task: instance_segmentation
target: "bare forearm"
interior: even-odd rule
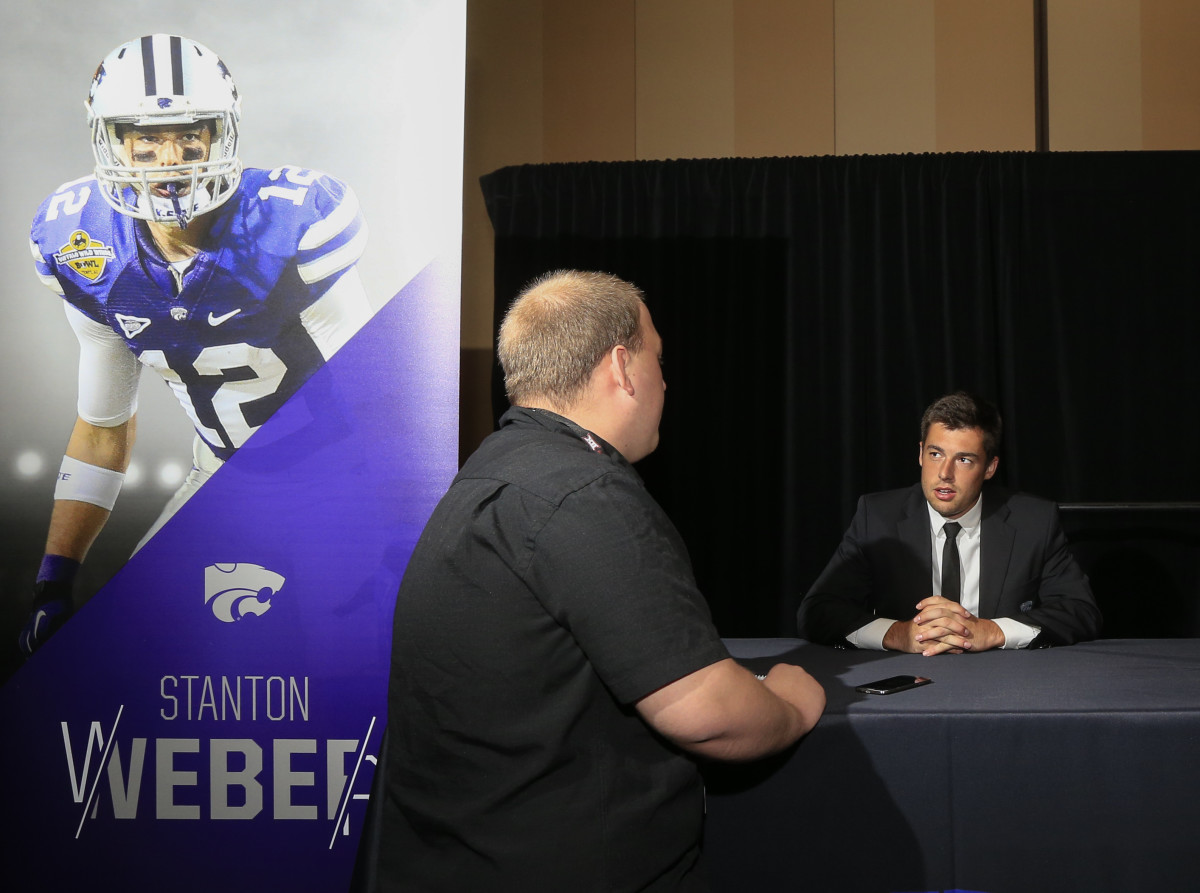
[[[113,427],[99,427],[77,418],[65,451],[67,456],[93,465],[124,473],[127,469],[136,435],[136,417],[124,423]]]
[[[55,500],[44,552],[49,555],[59,555],[82,563],[94,541],[104,526],[110,513],[99,506],[68,500]]]
[[[798,666],[778,665],[762,682],[730,659],[700,671],[639,703],[639,709],[655,728],[685,750],[707,758],[725,760],[749,760],[776,752],[794,743],[815,725],[826,704],[822,687]]]
[[[800,668],[779,664],[761,681],[746,672],[745,698],[741,701],[743,710],[736,714],[731,712],[728,726],[718,734],[693,746],[691,750],[699,755],[719,760],[747,760],[769,755],[790,746],[810,731],[816,724],[824,710],[825,696],[823,688],[804,673],[807,682],[797,683],[794,672]]]

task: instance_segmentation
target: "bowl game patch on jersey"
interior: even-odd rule
[[[115,256],[112,248],[94,240],[84,229],[74,230],[67,243],[54,254],[54,261],[61,266],[67,266],[89,281],[96,281],[104,272],[107,262]]]

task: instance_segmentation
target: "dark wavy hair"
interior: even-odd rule
[[[969,392],[960,390],[937,399],[925,410],[921,418],[920,435],[921,442],[925,443],[930,426],[937,423],[950,430],[959,430],[969,428],[979,429],[983,435],[983,443],[988,460],[997,455],[1002,435],[1003,424],[1000,412],[994,404]]]

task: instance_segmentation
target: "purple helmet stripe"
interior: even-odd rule
[[[185,91],[182,58],[182,39],[178,36],[170,36],[170,55],[172,71],[172,90],[175,95],[183,95]]]
[[[153,36],[143,36],[141,40],[141,52],[145,83],[146,96],[152,96],[157,94],[154,60],[153,43]]]

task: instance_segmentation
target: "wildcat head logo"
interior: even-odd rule
[[[279,592],[285,583],[285,578],[256,564],[238,563],[234,564],[214,564],[205,568],[204,577],[205,603],[209,605],[217,619],[228,623],[238,621],[250,614],[260,616],[270,609],[272,596]]]

